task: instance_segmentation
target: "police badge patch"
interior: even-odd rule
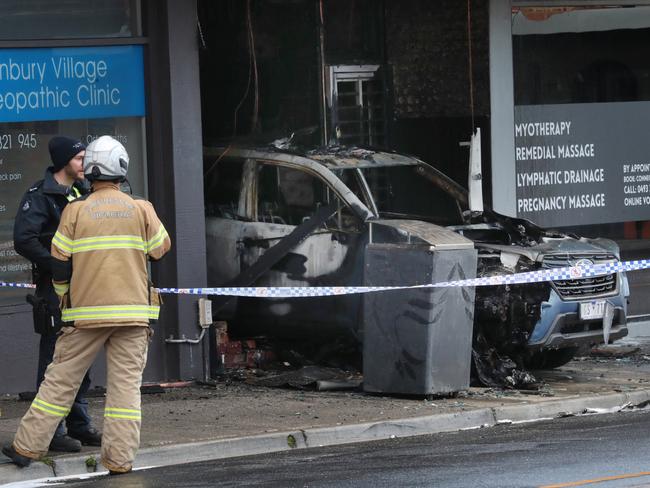
[[[22,207],[22,210],[25,211],[29,210],[30,206],[30,202],[28,201],[26,201]]]

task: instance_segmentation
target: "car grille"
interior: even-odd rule
[[[561,297],[578,299],[605,295],[615,293],[617,286],[616,273],[607,275],[595,277],[584,278],[576,280],[561,280],[553,281],[552,284]],[[616,255],[608,253],[597,254],[591,253],[576,253],[568,254],[556,254],[544,256],[542,263],[543,268],[554,268],[574,266],[579,260],[586,259],[591,261],[595,264],[607,262],[617,261]]]

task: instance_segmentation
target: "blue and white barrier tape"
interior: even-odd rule
[[[637,260],[635,261],[602,263],[584,266],[541,269],[536,271],[504,275],[407,286],[359,286],[337,287],[330,286],[322,287],[243,287],[189,288],[158,288],[159,293],[170,294],[213,295],[248,297],[280,298],[333,296],[407,289],[451,287],[485,286],[532,283],[548,281],[581,279],[606,275],[618,272],[631,271],[650,268],[650,260]]]
[[[16,283],[0,281],[0,287],[24,288],[36,288],[36,284],[24,283]]]
[[[622,262],[613,262],[583,266],[556,268],[549,268],[528,272],[477,278],[407,286],[358,286],[336,287],[332,286],[318,287],[224,287],[202,288],[157,288],[158,293],[167,294],[214,295],[246,297],[279,298],[314,297],[333,296],[399,290],[427,288],[485,286],[533,283],[562,280],[573,280],[607,275],[619,272],[633,271],[650,268],[650,259]],[[0,287],[35,288],[34,284],[4,282],[0,281]]]

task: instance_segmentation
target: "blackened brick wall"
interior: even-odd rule
[[[396,118],[433,117],[443,116],[460,117],[470,115],[468,63],[467,12],[467,2],[462,0],[401,0],[385,2],[386,47],[387,61],[392,72],[394,87],[394,113]],[[488,1],[484,0],[472,0],[471,4],[475,115],[486,117],[489,113]]]
[[[393,101],[390,145],[396,150],[414,154],[443,171],[462,185],[467,186],[468,148],[458,146],[459,142],[469,140],[472,130],[468,65],[467,0],[386,0],[385,8],[386,59],[391,76]],[[490,175],[489,128],[489,16],[487,0],[471,0],[474,103],[475,126],[482,128],[483,175]],[[490,178],[484,178],[484,196],[488,204],[490,199]]]

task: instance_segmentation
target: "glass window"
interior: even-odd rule
[[[8,40],[83,38],[103,38],[140,36],[140,0],[3,0],[2,5],[2,14],[0,18],[0,39]]]
[[[362,176],[359,175],[358,170],[354,169],[333,169],[331,170],[368,208],[371,209],[372,205],[364,191],[362,189]]]
[[[447,193],[416,173],[416,166],[393,166],[391,167],[383,167],[363,168],[362,173],[367,182],[381,216],[388,217],[405,217],[430,221],[439,225],[458,225],[463,223],[461,209],[457,201]]]
[[[260,165],[258,177],[258,202],[257,215],[258,221],[294,225],[298,225],[313,215],[319,207],[327,203],[325,185],[319,180],[308,173],[290,168],[268,165]]]
[[[64,135],[80,139],[87,144],[101,135],[110,135],[122,142],[130,156],[128,179],[130,190],[134,195],[146,196],[146,172],[142,117],[127,117],[123,118],[77,120],[0,123],[0,280],[10,282],[31,282],[31,264],[15,252],[13,246],[13,232],[14,218],[23,194],[32,185],[43,178],[45,170],[51,165],[48,145],[50,138],[56,135]],[[25,294],[24,290],[4,290],[0,297],[0,305],[21,302]]]
[[[146,155],[144,131],[145,100],[143,47],[139,45],[115,46],[43,47],[0,49],[0,280],[11,282],[31,282],[30,264],[14,252],[12,239],[14,220],[23,193],[37,181],[43,178],[45,170],[50,164],[48,142],[54,135],[63,135],[80,139],[87,144],[101,135],[111,135],[124,145],[130,156],[128,182],[122,189],[146,198]],[[20,303],[25,290],[21,292],[5,292],[0,295],[0,305]],[[73,2],[67,2],[65,7],[75,14]],[[98,8],[105,2],[89,2]],[[33,13],[26,8],[24,14],[29,17]]]
[[[515,6],[512,10],[512,34],[515,114],[515,141],[518,215],[532,220],[546,227],[556,227],[585,236],[608,237],[620,240],[650,238],[650,204],[650,191],[645,181],[650,180],[650,147],[646,133],[650,118],[650,58],[645,54],[650,37],[650,6],[597,5],[593,6],[563,6],[558,2],[547,2],[548,6]]]
[[[513,9],[513,61],[515,89],[515,105],[608,102],[650,100],[650,59],[646,56],[645,47],[650,40],[650,6],[625,8],[616,6],[568,7],[522,7]]]
[[[258,194],[257,221],[297,226],[312,217],[322,206],[330,205],[337,210],[333,215],[323,226],[329,230],[357,231],[359,223],[358,219],[343,201],[320,179],[306,172],[291,168],[263,164],[259,166],[258,181]]]

